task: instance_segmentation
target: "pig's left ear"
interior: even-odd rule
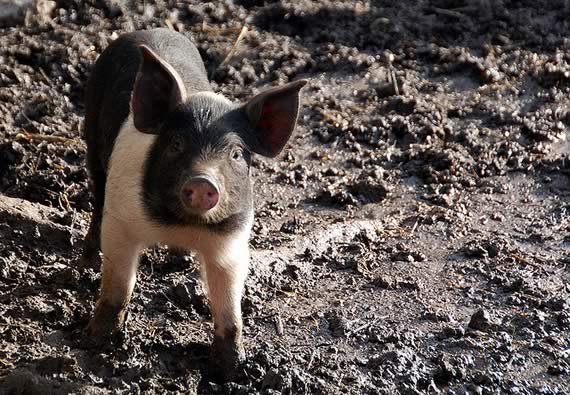
[[[267,90],[255,96],[246,103],[244,107],[245,112],[252,127],[252,131],[248,133],[248,144],[250,149],[254,152],[267,157],[275,157],[280,153],[290,137],[295,127],[299,110],[299,93],[301,88],[306,85],[307,80],[300,80]]]
[[[145,45],[141,45],[139,48],[142,58],[133,88],[131,99],[131,109],[135,127],[140,131],[144,133],[155,134],[157,126],[163,121],[165,116],[186,98],[186,91],[183,83],[179,75],[174,68],[151,49]]]

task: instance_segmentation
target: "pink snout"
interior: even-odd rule
[[[212,209],[218,204],[219,198],[219,191],[215,184],[215,182],[208,177],[202,176],[196,176],[187,182],[182,189],[182,198],[186,205],[194,209],[206,211]]]

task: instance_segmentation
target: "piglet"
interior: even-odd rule
[[[87,162],[94,194],[94,210],[83,253],[83,262],[96,262],[100,249],[103,255],[101,284],[94,314],[86,330],[87,336],[99,342],[122,330],[126,311],[135,283],[139,255],[143,249],[159,243],[179,249],[194,251],[200,261],[207,286],[215,332],[210,354],[210,366],[224,377],[230,377],[244,357],[242,337],[241,299],[248,270],[249,254],[248,242],[253,220],[253,196],[250,168],[252,154],[274,157],[280,153],[294,130],[299,109],[299,94],[306,81],[299,80],[262,92],[243,104],[237,104],[212,91],[202,59],[195,45],[182,34],[166,29],[155,29],[124,34],[112,43],[98,58],[87,86],[84,132],[87,145]]]

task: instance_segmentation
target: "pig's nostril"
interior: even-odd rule
[[[184,188],[182,192],[183,198],[189,201],[191,201],[193,196],[193,190],[189,188]]]

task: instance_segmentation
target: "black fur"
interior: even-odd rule
[[[105,174],[114,143],[121,127],[130,112],[130,101],[134,83],[141,63],[140,45],[146,45],[174,67],[181,77],[189,94],[204,91],[212,91],[203,62],[195,45],[187,37],[168,29],[161,29],[134,32],[123,35],[113,42],[101,55],[96,63],[86,90],[86,103],[85,136],[90,156],[88,163],[91,173],[97,173],[99,169]]]

